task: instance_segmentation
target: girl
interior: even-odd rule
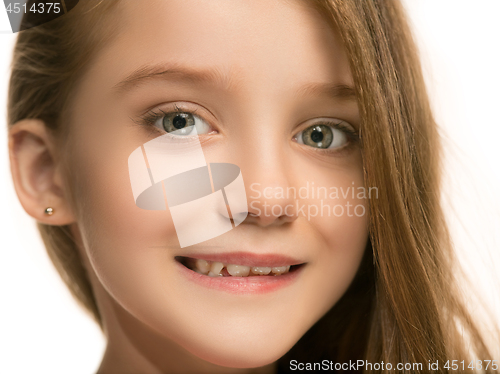
[[[478,328],[463,305],[454,282],[456,266],[440,204],[440,147],[415,48],[400,4],[396,1],[316,1],[86,0],[63,17],[20,33],[16,46],[9,95],[9,140],[13,178],[22,207],[37,220],[49,254],[71,291],[102,327],[108,342],[99,373],[282,372],[304,368],[366,372],[449,372],[452,360],[468,362],[460,371],[485,369],[481,360],[493,359]],[[239,172],[219,186],[216,165],[236,165]],[[206,172],[173,184],[171,179],[199,169]],[[143,205],[141,193],[157,188],[156,196]],[[196,198],[173,201],[193,190],[198,187]],[[231,198],[243,190],[244,207]],[[214,203],[192,207],[202,196]],[[229,189],[237,179],[240,174],[244,187]],[[499,367],[490,365],[485,372],[497,372]]]

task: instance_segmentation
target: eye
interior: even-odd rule
[[[340,148],[349,143],[350,139],[350,136],[355,136],[355,131],[345,126],[341,123],[323,124],[318,124],[310,126],[296,135],[295,139],[297,143],[321,149],[331,149]]]
[[[188,136],[193,133],[193,129],[196,128],[197,135],[209,134],[207,133],[215,132],[209,124],[201,117],[195,114],[196,110],[192,111],[186,108],[186,109],[176,104],[174,110],[167,111],[160,109],[151,110],[138,118],[137,123],[146,126],[153,126],[168,133],[176,132],[171,136],[180,137]]]
[[[163,115],[155,114],[156,118],[153,124],[156,127],[169,133],[176,131],[176,136],[186,136],[190,135],[195,127],[198,135],[210,133],[211,128],[206,121],[193,113],[176,110],[172,112],[165,112],[161,111]]]

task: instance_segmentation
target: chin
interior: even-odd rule
[[[284,355],[296,342],[283,339],[270,339],[259,337],[252,337],[239,337],[236,339],[216,339],[206,342],[198,342],[201,344],[192,349],[188,349],[191,353],[204,360],[220,366],[235,368],[255,368],[268,365],[276,361]]]

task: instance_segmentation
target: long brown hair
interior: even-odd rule
[[[364,165],[365,186],[378,186],[379,199],[370,199],[370,238],[363,261],[354,281],[343,297],[280,361],[280,367],[286,368],[290,359],[310,362],[326,359],[338,362],[361,359],[374,363],[423,363],[422,369],[402,370],[398,372],[429,372],[428,362],[441,362],[438,372],[449,372],[442,366],[447,360],[492,359],[479,328],[464,305],[456,284],[457,264],[440,204],[442,155],[437,127],[431,111],[417,51],[403,8],[398,0],[309,0],[340,34],[346,48],[357,92],[361,121],[360,133]],[[56,133],[64,133],[62,117],[71,105],[71,94],[98,50],[104,46],[113,30],[108,21],[111,7],[118,1],[86,0],[81,2],[72,12],[56,20],[20,33],[15,48],[9,94],[8,115],[10,126],[23,118],[40,118]],[[100,324],[99,313],[89,280],[68,227],[45,226],[40,224],[39,228],[51,259],[73,294]],[[392,370],[372,370],[378,372],[388,372]],[[490,367],[486,372],[495,373]]]

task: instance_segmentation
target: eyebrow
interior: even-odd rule
[[[169,65],[159,64],[157,65],[145,65],[134,71],[123,80],[114,86],[114,91],[121,92],[127,91],[139,85],[148,81],[163,80],[181,80],[197,84],[208,83],[224,87],[229,90],[236,84],[229,74],[218,68],[202,69],[196,69],[176,64]]]
[[[140,85],[149,81],[166,80],[175,80],[184,81],[197,84],[210,84],[216,86],[222,87],[229,91],[236,87],[236,81],[228,71],[217,68],[203,69],[195,69],[177,64],[169,65],[160,64],[156,65],[146,65],[139,68],[133,72],[113,87],[116,92],[121,93],[128,91]],[[341,100],[355,101],[357,97],[355,88],[346,84],[320,83],[310,83],[298,89],[297,94],[301,96],[316,95],[322,95]]]
[[[306,85],[302,87],[298,90],[298,94],[304,96],[315,95],[320,96],[320,95],[329,97],[344,101],[357,101],[357,94],[355,88],[349,85],[345,84],[319,83],[312,83]]]

